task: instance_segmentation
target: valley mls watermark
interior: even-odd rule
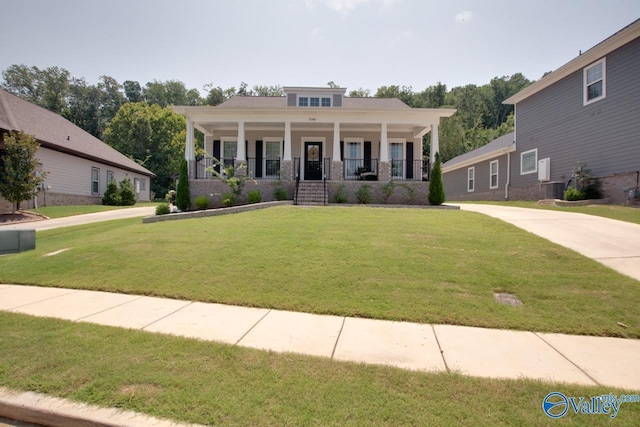
[[[612,419],[617,416],[622,403],[640,403],[640,397],[638,394],[620,395],[620,396],[610,393],[606,395],[594,396],[589,398],[581,397],[568,397],[559,392],[553,392],[546,395],[542,402],[542,408],[546,415],[555,419],[563,417],[571,409],[575,414],[594,415],[609,415]]]

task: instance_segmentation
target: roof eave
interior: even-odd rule
[[[537,93],[577,71],[605,56],[609,53],[640,37],[640,19],[629,25],[629,26],[600,43],[541,79],[512,96],[503,101],[503,104],[515,104]]]
[[[484,154],[480,156],[474,157],[452,165],[448,166],[443,165],[442,170],[443,173],[447,172],[451,172],[458,169],[469,166],[477,164],[481,162],[489,160],[516,151],[516,144],[515,142],[507,147],[503,147]]]

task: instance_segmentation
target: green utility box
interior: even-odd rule
[[[35,230],[4,230],[0,229],[0,254],[4,254],[15,253],[35,249],[36,245],[35,242],[36,238],[36,234]]]

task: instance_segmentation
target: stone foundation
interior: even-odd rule
[[[41,191],[37,193],[37,203],[37,207],[52,206],[86,205],[102,205],[102,200],[101,196],[83,196],[57,193],[48,191],[46,193]],[[11,212],[12,208],[11,203],[0,197],[0,212]],[[34,209],[36,206],[34,199],[29,199],[20,204],[20,209]]]
[[[250,179],[245,182],[241,195],[236,198],[236,205],[247,204],[247,194],[254,189],[260,191],[262,202],[276,201],[274,192],[277,187],[283,188],[287,193],[287,200],[293,200],[295,188],[295,181],[273,180],[252,180]],[[209,198],[209,208],[214,208],[223,207],[222,200],[223,195],[231,191],[227,185],[219,179],[203,179],[201,180],[191,180],[189,185],[191,198],[191,209],[195,211],[195,198],[204,195]]]
[[[371,204],[422,205],[428,205],[428,182],[414,181],[393,181],[389,182],[371,181],[332,181],[328,183],[329,203],[334,203],[335,197],[337,193],[342,192],[346,195],[348,204],[358,204],[357,191],[364,185],[369,186],[371,197]]]

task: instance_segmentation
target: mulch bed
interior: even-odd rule
[[[18,211],[14,214],[8,213],[0,213],[0,225],[6,225],[27,222],[38,221],[42,220],[47,219],[45,216],[30,212],[26,211]]]

